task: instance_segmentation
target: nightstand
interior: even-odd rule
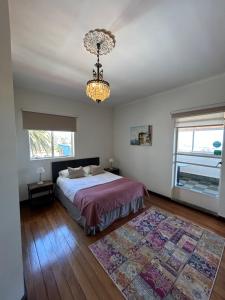
[[[110,172],[117,175],[120,175],[120,171],[119,168],[105,168],[104,170],[108,172]]]
[[[51,181],[44,181],[43,184],[33,183],[28,184],[28,188],[29,204],[32,206],[40,205],[42,204],[46,204],[50,203],[54,201],[54,183]],[[36,194],[40,194],[35,197],[32,197]]]

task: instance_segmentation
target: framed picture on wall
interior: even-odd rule
[[[151,146],[152,144],[152,126],[150,125],[140,125],[142,126],[138,126],[130,127],[130,145],[147,146]]]

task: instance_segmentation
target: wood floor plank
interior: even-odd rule
[[[91,300],[91,299],[95,300],[99,299],[96,294],[95,288],[94,288],[89,280],[87,280],[87,276],[86,272],[87,266],[85,265],[81,266],[79,259],[79,257],[77,257],[77,251],[76,244],[69,246],[67,240],[62,232],[64,228],[59,229],[60,227],[59,226],[56,221],[53,217],[49,215],[48,217],[50,221],[52,226],[53,226],[56,237],[60,244],[65,254],[68,258],[68,260],[73,270],[75,276],[84,293],[86,298]],[[58,228],[58,229],[57,231],[56,228]]]
[[[74,231],[74,227],[75,223],[70,217],[69,219],[65,210],[61,210],[60,212],[58,211],[54,219],[63,222],[67,218],[67,224],[70,230],[69,238],[67,243],[77,243],[77,246],[80,251],[79,254],[79,258],[82,265],[88,266],[88,272],[89,279],[93,284],[93,285],[100,294],[98,292],[98,297],[102,296],[104,300],[105,299],[121,299],[121,295],[119,291],[112,288],[114,284],[111,280],[109,281],[109,277],[103,269],[100,264],[96,264],[96,260],[89,249],[88,250],[87,243],[82,242],[78,243],[76,242],[78,238],[77,232],[80,232],[83,236],[83,231],[79,225],[79,230]],[[91,239],[93,237],[88,237]]]
[[[72,294],[73,299],[84,300],[86,299],[91,300],[104,299],[123,300],[122,296],[111,280],[97,261],[88,248],[90,244],[101,238],[122,225],[132,219],[136,214],[131,215],[115,222],[108,228],[94,237],[86,236],[80,226],[75,222],[72,219],[60,203],[56,201],[52,206],[36,210],[30,210],[28,206],[21,209],[23,251],[25,275],[25,279],[27,287],[29,300],[50,299],[59,299],[57,298],[50,298],[53,294],[48,290],[56,288],[64,290],[64,294],[57,294],[61,298],[68,294],[69,300]],[[225,221],[221,219],[198,211],[154,195],[145,201],[146,209],[153,205],[185,218],[225,237]],[[212,293],[210,300],[225,300],[225,253],[222,258],[221,263]],[[40,242],[38,238],[46,236],[48,237]],[[46,276],[50,274],[51,280]],[[50,284],[53,278],[55,282]]]
[[[37,253],[35,244],[30,228],[29,224],[27,224],[24,229],[27,249],[28,249],[27,256],[25,259],[28,258],[30,262],[29,278],[27,280],[32,281],[30,284],[34,285],[35,292],[35,296],[31,296],[34,294],[29,295],[30,297],[34,297],[34,299],[40,299],[47,300],[48,298],[47,292],[42,272]],[[28,293],[30,292],[28,289]],[[22,241],[25,242],[25,240]]]
[[[65,277],[64,271],[63,268],[63,263],[60,254],[60,252],[57,253],[60,255],[56,255],[55,250],[55,245],[52,245],[52,243],[49,237],[53,234],[51,230],[47,230],[44,226],[44,220],[42,217],[41,222],[40,221],[37,225],[37,229],[39,234],[39,238],[44,246],[45,252],[55,279],[61,299],[69,300],[73,300],[73,298],[72,293]]]
[[[76,299],[85,300],[86,298],[80,285],[75,276],[72,268],[69,262],[68,256],[70,255],[70,254],[64,251],[64,247],[63,245],[67,242],[63,240],[60,244],[55,231],[55,230],[51,224],[47,215],[46,217],[42,222],[44,226],[50,230],[51,234],[49,234],[49,238],[51,242],[52,246],[52,253],[54,252],[57,258],[57,263],[61,265],[62,269],[62,271],[73,295],[73,298]],[[58,230],[58,228],[55,229]]]
[[[41,238],[41,237],[38,231],[38,223],[35,221],[30,224],[31,229],[34,239],[35,246],[37,251],[37,254],[39,259],[42,272],[49,300],[50,299],[62,300],[61,299],[60,294],[56,283],[54,275],[51,268],[51,260],[49,260],[43,244]]]
[[[23,258],[24,270],[24,278],[26,283],[26,287],[30,296],[33,300],[37,300],[35,290],[35,283],[33,279],[32,278],[33,276],[31,268],[29,253],[28,254],[29,249],[29,245],[26,238],[24,225],[22,224],[21,228],[22,240],[23,240],[22,247]]]
[[[223,256],[219,270],[217,276],[214,287],[213,292],[211,296],[210,300],[223,299],[224,299],[225,295],[225,254],[224,252]]]

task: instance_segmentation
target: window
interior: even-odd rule
[[[50,158],[65,157],[69,157],[74,156],[74,132],[62,131],[57,131],[37,130],[28,130],[29,136],[30,160],[41,159]]]
[[[213,126],[191,127],[182,128],[178,128],[177,152],[193,153],[210,154],[214,154],[215,150],[220,151],[222,150],[223,138],[223,126],[219,125]]]
[[[175,186],[186,189],[213,197],[219,197],[220,170],[220,166],[222,150],[224,129],[222,125],[205,125],[203,126],[183,127],[177,128],[177,149],[175,159]]]

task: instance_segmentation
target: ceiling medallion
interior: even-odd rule
[[[99,61],[99,56],[108,54],[115,46],[115,37],[111,32],[104,29],[94,29],[96,30],[91,30],[85,35],[84,40],[84,45],[87,51],[97,56],[97,62],[95,65],[96,69],[97,70],[93,69],[93,79],[87,82],[86,91],[87,96],[93,100],[98,103],[105,101],[110,95],[110,86],[108,82],[103,79],[103,72],[102,65]]]

